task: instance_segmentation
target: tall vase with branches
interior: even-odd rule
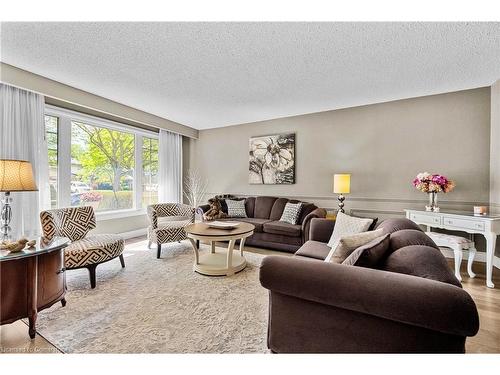
[[[196,208],[202,201],[207,192],[208,186],[208,180],[202,176],[197,170],[189,170],[185,178],[184,185],[184,195],[191,206]]]

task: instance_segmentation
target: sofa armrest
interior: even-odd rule
[[[204,204],[206,205],[201,205],[196,208],[196,214],[199,214],[201,216],[202,220],[204,220],[203,217],[204,213],[208,211],[210,209],[210,205],[208,204]]]
[[[310,227],[311,221],[312,220],[316,218],[325,218],[327,213],[325,209],[321,208],[316,208],[306,216],[302,222],[302,232],[303,242],[305,243],[309,238]]]
[[[354,266],[349,266],[293,257],[269,256],[263,260],[260,270],[260,281],[262,286],[271,291],[301,299],[370,315],[389,320],[420,327],[444,333],[465,336],[474,336],[479,328],[479,318],[475,304],[470,295],[461,288],[445,283],[414,276]]]
[[[332,235],[335,224],[336,221],[322,218],[313,218],[311,221],[309,235],[309,240],[312,240],[327,243]]]

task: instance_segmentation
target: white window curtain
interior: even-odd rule
[[[13,214],[11,224],[13,238],[16,239],[20,236],[33,237],[40,235],[40,227],[39,212],[50,207],[50,194],[48,176],[48,154],[45,136],[44,111],[44,96],[0,83],[0,159],[11,159],[26,160],[32,163],[34,176],[40,192],[15,192],[11,194],[13,200],[12,207]]]
[[[159,139],[159,201],[162,203],[182,203],[182,136],[165,130],[160,130]]]

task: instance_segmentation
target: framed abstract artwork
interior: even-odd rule
[[[295,133],[280,134],[263,136],[251,137],[249,141],[249,184],[295,184]]]

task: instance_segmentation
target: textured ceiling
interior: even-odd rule
[[[1,23],[1,61],[73,86],[198,129],[217,127],[399,99],[491,85],[500,75],[500,23]]]

